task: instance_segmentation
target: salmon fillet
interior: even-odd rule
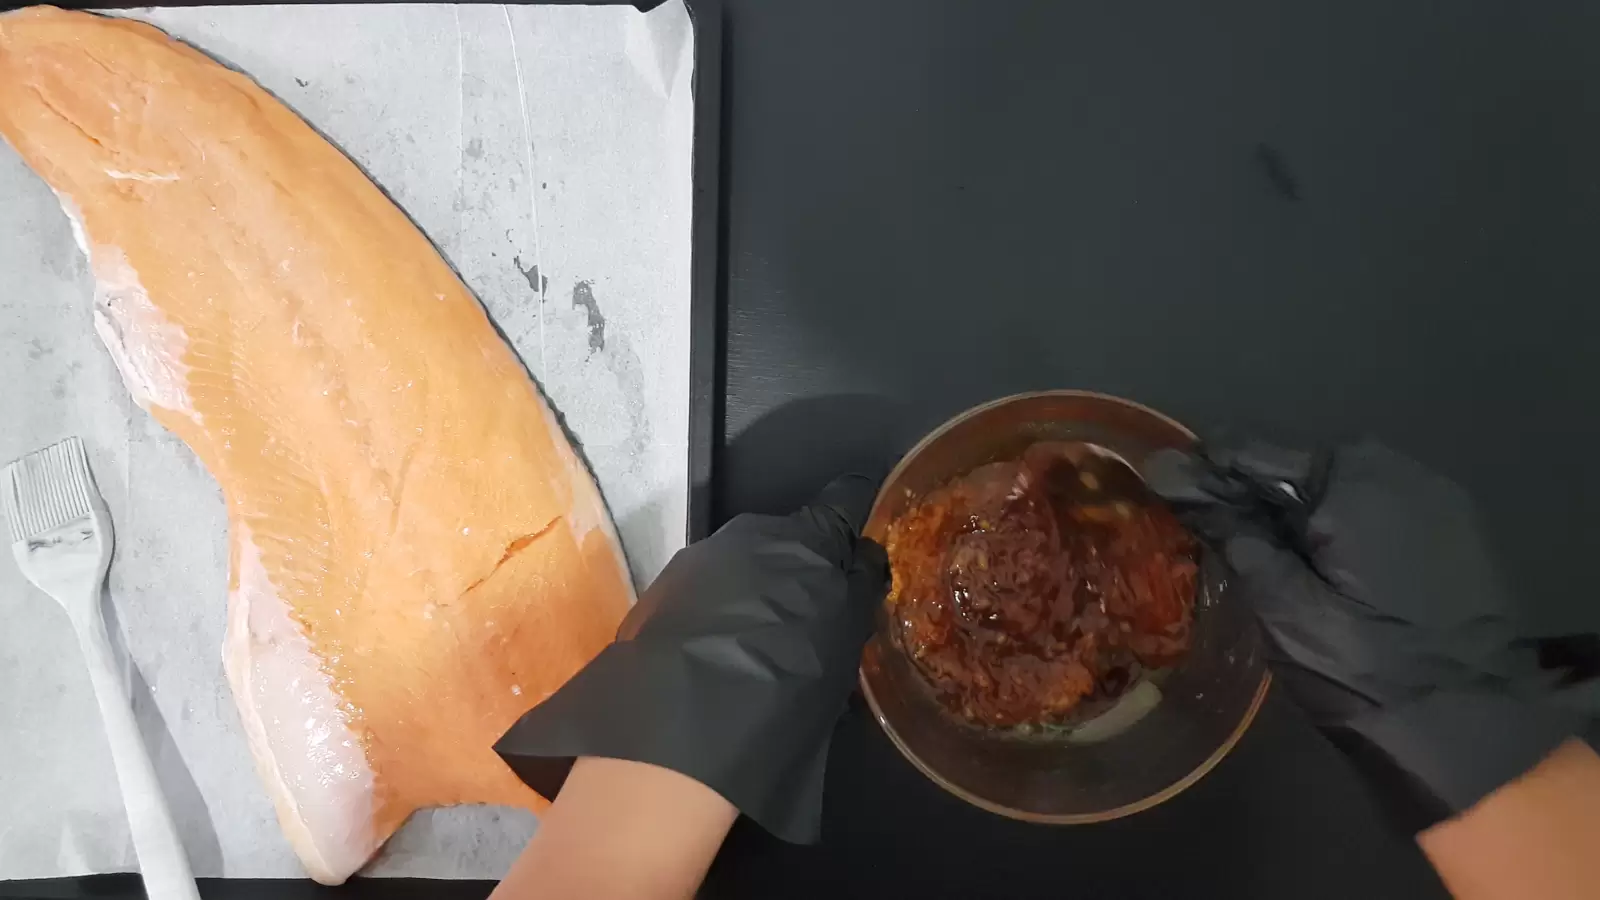
[[[416,808],[466,803],[545,806],[496,756],[491,745],[520,715],[554,691],[609,642],[634,597],[617,537],[596,487],[531,379],[474,298],[417,228],[353,163],[253,81],[140,22],[34,7],[0,16],[0,133],[60,197],[95,275],[95,327],[135,399],[193,450],[222,488],[229,517],[230,582],[223,661],[254,760],[288,839],[314,879],[338,884],[361,866]]]

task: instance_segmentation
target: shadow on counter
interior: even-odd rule
[[[810,501],[821,488],[837,475],[854,472],[881,480],[921,434],[908,426],[905,406],[887,397],[863,394],[837,394],[793,400],[773,410],[736,435],[721,450],[714,470],[716,479],[714,518],[716,526],[742,512],[785,514]]]

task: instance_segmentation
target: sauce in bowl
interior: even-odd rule
[[[892,638],[947,711],[972,725],[1029,732],[1038,727],[1070,725],[1096,715],[1151,672],[1174,664],[1188,649],[1198,571],[1195,541],[1120,458],[1089,443],[1052,441],[1032,444],[1017,458],[988,463],[930,490],[890,524],[885,538],[893,579],[889,597]]]

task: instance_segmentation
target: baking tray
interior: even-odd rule
[[[712,464],[721,429],[722,303],[725,267],[721,264],[724,240],[722,187],[724,0],[683,0],[694,26],[695,60],[693,103],[689,377],[686,540],[691,542],[709,534],[713,523]],[[228,900],[315,897],[370,898],[476,898],[486,896],[498,882],[466,879],[363,878],[358,875],[339,888],[328,888],[306,879],[197,879],[204,897]],[[0,881],[0,898],[144,898],[140,877],[130,872],[63,878]],[[618,0],[545,0],[541,3],[510,5],[627,5],[647,13],[666,0],[629,3]],[[286,5],[300,0],[276,0],[273,4],[176,0],[158,5],[170,7],[199,6]],[[137,8],[146,4],[110,2],[68,2],[53,4],[68,9]],[[0,3],[0,13],[32,4]],[[459,5],[474,5],[485,0],[470,0]],[[383,0],[345,0],[365,3]]]

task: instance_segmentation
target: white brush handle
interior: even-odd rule
[[[173,820],[131,708],[123,680],[118,674],[103,620],[96,614],[72,615],[103,720],[146,892],[150,900],[198,900],[198,891]],[[96,596],[75,608],[93,610],[97,608]]]

